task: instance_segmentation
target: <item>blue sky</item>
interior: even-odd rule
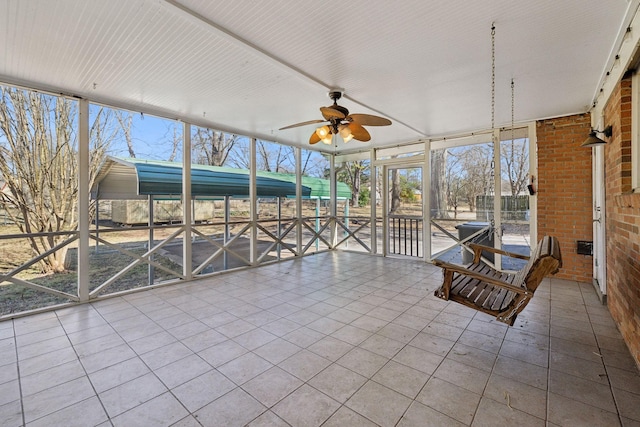
[[[140,159],[169,160],[173,149],[174,130],[177,138],[181,140],[182,130],[182,123],[145,114],[125,112],[124,116],[127,120],[129,113],[131,118],[131,135],[135,156]],[[108,154],[120,157],[129,157],[129,153],[124,136],[122,133],[119,139],[113,142]],[[313,162],[316,167],[310,169],[306,172],[315,176],[321,176],[324,170],[328,165],[320,153],[313,152]],[[283,166],[293,173],[294,167],[291,163],[293,156],[286,156]],[[182,154],[181,145],[174,157],[174,161],[181,161]],[[247,152],[237,145],[237,156],[246,156]],[[280,146],[275,143],[268,143],[268,150],[277,150]],[[239,144],[242,145],[242,140],[249,141],[246,137],[240,140]],[[119,127],[118,123],[114,119],[114,126]],[[306,160],[304,151],[302,160]],[[230,160],[229,166],[234,166]],[[257,154],[260,156],[260,149]],[[277,158],[274,154],[273,159]]]

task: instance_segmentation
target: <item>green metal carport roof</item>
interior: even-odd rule
[[[330,199],[330,180],[307,176],[302,176],[303,195],[305,187],[306,188],[310,189],[310,194],[304,197],[326,199]],[[295,186],[296,178],[295,174],[287,174],[271,172],[265,172],[261,171],[257,173],[260,176],[269,177],[280,180],[284,180],[293,183]],[[337,199],[349,199],[351,196],[351,191],[348,185],[342,182],[337,182]]]
[[[180,195],[182,191],[182,163],[176,162],[123,158],[109,156],[98,172],[93,195],[102,199],[133,199],[148,195],[163,196]],[[192,197],[217,197],[226,196],[249,197],[249,170],[194,164],[191,167]],[[257,171],[257,197],[295,197],[296,175]],[[302,197],[328,199],[330,195],[330,182],[325,179],[303,176],[302,189]],[[338,183],[337,198],[350,198],[351,192],[346,184]]]

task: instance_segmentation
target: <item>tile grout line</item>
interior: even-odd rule
[[[147,364],[134,349],[130,347],[129,342],[123,338],[120,334],[103,315],[98,310],[94,308],[95,312],[106,322],[116,335],[122,339],[129,349],[131,349],[136,356],[125,360],[125,361],[138,358],[160,382],[166,387],[166,384],[156,375],[154,370],[150,368]],[[104,411],[110,424],[113,425],[112,418],[104,405],[101,398],[89,376],[83,363],[82,362],[80,357],[77,352],[74,344],[69,340],[79,363],[81,365],[86,377],[90,384],[95,394],[95,395]],[[155,321],[147,316],[146,313],[140,312],[137,306],[133,304],[130,301],[126,300],[125,301],[150,320],[155,323]],[[155,397],[123,412],[115,416],[117,417],[138,407],[157,397],[156,395]],[[137,377],[113,387],[114,388],[137,379],[141,377]],[[184,407],[184,405],[174,394],[174,398]],[[97,372],[114,365],[109,365],[95,372]],[[64,324],[58,319],[59,322],[64,330]],[[192,413],[185,407],[185,410],[190,414]],[[65,336],[69,337],[65,329]],[[171,392],[171,391],[167,386],[167,392]],[[101,339],[104,337],[99,337],[95,339]],[[94,340],[90,340],[86,342],[93,341]],[[163,394],[162,392],[159,396]]]
[[[153,375],[166,389],[166,391],[157,396],[154,397],[145,402],[140,403],[140,404],[121,413],[116,416],[120,416],[128,412],[133,410],[138,407],[143,405],[152,400],[168,392],[185,410],[188,414],[192,417],[201,425],[202,425],[198,419],[194,413],[203,408],[199,408],[193,412],[188,409],[182,401],[182,400],[177,397],[174,393],[172,389],[168,387],[168,386],[157,374],[154,369],[149,366],[144,360],[139,353],[130,346],[130,342],[125,339],[121,336],[119,332],[112,327],[114,331],[126,344],[133,352],[140,361]],[[156,322],[155,320],[148,316],[146,312],[141,311],[137,304],[133,302],[127,300],[127,302],[139,312],[151,321],[162,329],[162,331],[166,332],[176,339],[176,341],[183,345],[187,348],[195,355],[202,360],[208,365],[211,366],[212,370],[217,372],[225,378],[226,378],[233,383],[233,381],[227,377],[215,367],[211,365],[205,360],[196,352],[192,350],[182,342],[182,339],[179,339],[174,336],[164,327]],[[176,308],[183,313],[188,314],[183,309],[168,301],[166,299],[154,292],[153,295],[158,298],[165,302],[171,306]],[[231,390],[214,400],[216,400],[226,395],[241,386],[237,386]],[[159,369],[172,363],[177,362],[184,359],[189,356],[184,357],[158,368]],[[126,382],[118,385],[119,386],[114,386],[114,388],[127,383],[135,380],[141,377],[137,377]],[[208,325],[206,325],[211,330],[216,330]],[[107,415],[111,422],[111,416],[107,413]],[[142,339],[147,337],[141,337],[137,339]],[[111,327],[111,323],[106,320]],[[228,340],[231,339],[224,335]],[[150,352],[158,349],[154,349],[149,351]],[[211,306],[213,304],[206,302]],[[193,318],[197,321],[201,320]],[[98,397],[102,404],[102,400]],[[182,421],[178,420],[177,422]]]
[[[26,427],[26,422],[24,406],[24,399],[22,385],[22,377],[20,373],[20,367],[18,354],[18,350],[17,335],[15,325],[15,319],[11,319],[12,324],[14,347],[14,349],[16,361],[15,361],[18,378],[18,382],[20,402],[22,425]]]
[[[373,380],[373,376],[381,370],[391,362],[392,358],[397,354],[404,348],[410,344],[405,343],[402,347],[396,351],[392,357],[388,358],[387,362],[382,366],[365,381],[360,387],[351,394],[351,396],[355,395],[358,391],[362,389],[369,381],[375,382],[386,388],[389,388],[382,384],[378,383],[377,381]],[[312,378],[308,380],[303,382],[299,387],[292,391],[286,396],[279,400],[279,402],[281,401],[304,385],[306,385],[321,393],[326,395],[325,393],[317,389],[310,384],[309,385],[309,381],[319,375],[327,369],[333,364],[338,362],[332,362],[331,364],[323,369],[319,372],[315,374]],[[336,410],[330,415],[327,418],[322,424],[324,424],[336,413],[342,408],[344,407],[351,410],[347,405],[346,407],[346,402],[340,404]],[[381,287],[366,294],[367,297],[380,290]],[[408,409],[411,405],[411,404],[405,410],[397,422],[400,422]],[[408,308],[401,312],[400,315],[404,313],[411,307],[415,306],[418,303],[414,303]],[[364,415],[357,412],[360,416],[374,422]],[[268,409],[270,410],[274,407],[277,403],[277,402]],[[387,326],[392,323],[392,321],[388,321]],[[360,318],[368,313],[362,314],[361,314]],[[376,332],[370,336],[374,336],[378,333]],[[335,400],[332,397],[327,395],[330,399]],[[360,348],[359,345],[353,347],[356,348]],[[356,373],[348,368],[344,367],[354,373]],[[382,305],[380,304],[375,306],[378,307]],[[338,307],[337,309],[344,308],[342,307]],[[345,325],[353,325],[350,323]],[[424,328],[420,331],[417,332],[420,333]],[[330,334],[325,336],[331,336]],[[313,351],[309,350],[310,351],[315,354]],[[416,399],[410,399],[413,401]],[[389,390],[396,391],[391,389]],[[389,299],[386,300],[389,301]]]
[[[548,312],[549,324],[547,329],[547,333],[549,338],[548,352],[547,357],[547,383],[545,397],[546,395],[545,404],[545,422],[548,426],[549,423],[550,411],[550,406],[549,404],[551,396],[550,397],[551,367],[551,338],[552,316],[552,288],[551,290],[552,282],[549,278],[549,303]]]
[[[67,331],[57,312],[58,311],[54,311],[56,318],[65,332],[65,336],[69,342],[75,354],[76,354],[77,360],[81,367],[84,372],[84,375],[89,383],[105,414],[110,424],[113,425],[111,418],[106,409],[96,390],[94,385],[90,378],[88,373],[84,365],[81,361],[80,355],[78,353],[74,345],[70,339]],[[111,326],[101,314],[91,306],[93,310]],[[59,410],[67,409],[65,408],[57,409]],[[50,413],[45,416],[51,415]]]
[[[486,382],[480,395],[480,400],[474,411],[471,421],[469,425],[472,425],[478,413],[479,408],[481,403],[490,380],[494,373],[495,367],[500,356],[500,351],[502,348],[506,339],[506,334],[507,336],[508,329],[507,329],[501,339],[500,347],[497,352],[493,363],[489,377]],[[476,315],[475,316],[471,319],[475,319]],[[467,329],[465,327],[465,332]]]
[[[604,356],[602,354],[602,349],[598,335],[593,328],[593,324],[588,310],[586,310],[586,305],[582,288],[578,282],[578,287],[580,290],[580,295],[583,301],[588,320],[598,348],[598,355],[604,369],[607,380],[611,394],[613,402],[620,425],[620,426],[624,426],[625,424],[622,418],[622,416],[616,395],[614,392],[614,388],[609,375],[609,370],[607,369],[607,365],[604,360]]]

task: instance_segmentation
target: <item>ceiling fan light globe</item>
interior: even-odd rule
[[[330,128],[326,125],[324,126],[322,126],[316,129],[316,133],[321,140],[325,138],[331,134],[330,132]]]
[[[352,133],[348,125],[340,125],[339,130],[340,135],[343,139],[345,143],[351,140],[353,137]]]
[[[330,133],[323,138],[321,138],[321,142],[322,142],[327,145],[331,145],[332,143],[332,137],[334,136]]]

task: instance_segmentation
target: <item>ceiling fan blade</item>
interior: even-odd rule
[[[337,119],[343,119],[345,118],[345,114],[337,109],[335,109],[331,107],[320,107],[320,110],[323,116],[326,120]]]
[[[361,125],[374,126],[385,126],[393,124],[391,121],[385,118],[378,116],[366,114],[352,114],[347,117],[347,120],[350,120]]]
[[[369,133],[364,127],[357,123],[353,122],[351,122],[348,126],[351,131],[351,135],[352,134],[354,139],[365,142],[370,140],[372,138],[371,137]]]
[[[314,131],[310,137],[309,142],[309,144],[313,144],[311,145],[318,143],[320,140],[320,138],[315,131]]]
[[[312,120],[294,124],[278,129],[280,130],[284,130],[297,127],[304,126],[312,124],[322,123],[326,121],[325,120],[321,120],[317,119],[318,120]]]

